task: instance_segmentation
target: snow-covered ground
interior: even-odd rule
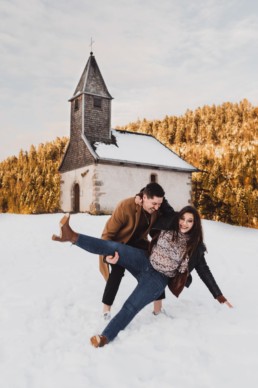
[[[74,246],[51,241],[51,234],[59,232],[58,224],[61,214],[33,216],[0,214],[1,243],[0,268],[0,380],[2,388],[108,388],[112,387],[129,388],[232,388],[255,387],[258,382],[258,311],[257,306],[258,230],[239,227],[203,220],[205,238],[208,248],[207,260],[216,279],[224,294],[235,307],[230,309],[214,300],[195,272],[192,286],[177,299],[167,290],[164,306],[169,316],[152,316],[152,305],[147,306],[115,341],[101,349],[91,348],[89,338],[100,331],[104,324],[101,317],[101,298],[105,283],[98,270],[98,258]],[[108,217],[79,214],[71,216],[71,226],[83,233],[99,236]],[[113,314],[117,311],[136,283],[128,272],[123,281],[113,308]]]

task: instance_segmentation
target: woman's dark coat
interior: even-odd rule
[[[189,287],[192,282],[192,277],[190,273],[195,269],[201,279],[207,287],[215,299],[216,298],[223,295],[215,280],[209,268],[205,259],[205,254],[206,248],[204,244],[200,243],[196,249],[192,254],[189,260],[188,268],[189,272],[188,278],[187,278],[185,286]],[[161,230],[173,230],[173,227],[178,220],[175,212],[175,216],[171,219],[171,215],[160,217],[156,222],[153,227],[151,235],[153,236],[156,235],[152,240],[156,240]]]
[[[222,295],[222,293],[215,280],[209,268],[205,259],[205,254],[206,248],[202,242],[193,253],[190,258],[188,266],[189,271],[189,275],[186,282],[186,287],[189,287],[192,281],[192,277],[190,273],[193,269],[195,269],[201,279],[205,284],[215,299],[216,298]]]

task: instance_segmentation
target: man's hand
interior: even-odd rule
[[[116,251],[114,255],[115,256],[106,256],[105,260],[106,260],[107,263],[111,264],[115,264],[117,263],[119,259],[119,255],[117,251]]]

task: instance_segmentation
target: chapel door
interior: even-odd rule
[[[78,183],[77,182],[74,186],[74,197],[73,212],[77,213],[80,212],[80,188]]]

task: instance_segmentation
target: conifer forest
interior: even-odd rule
[[[162,120],[140,120],[116,129],[145,133],[153,136],[185,160],[199,169],[192,177],[192,201],[201,213],[203,218],[220,221],[231,224],[258,228],[258,184],[257,167],[258,145],[258,107],[255,107],[246,99],[238,103],[227,102],[220,105],[204,106],[193,111],[189,110],[182,116],[167,116]],[[36,214],[41,213],[51,213],[59,211],[60,179],[58,168],[66,146],[69,139],[64,137],[48,143],[39,145],[37,149],[32,145],[28,152],[21,150],[18,156],[12,156],[0,163],[0,212]]]

